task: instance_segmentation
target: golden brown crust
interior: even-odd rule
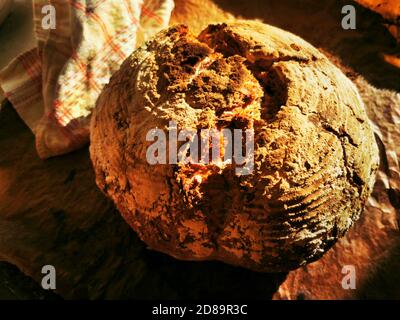
[[[261,271],[286,271],[317,259],[344,233],[358,217],[371,191],[378,162],[377,149],[372,131],[361,100],[353,84],[316,49],[300,38],[277,28],[256,22],[240,21],[235,23],[208,26],[197,38],[189,33],[185,26],[175,26],[160,33],[126,60],[100,96],[92,118],[91,155],[99,187],[113,200],[124,217],[150,247],[181,259],[198,260],[215,259]],[[168,130],[169,120],[174,120],[180,128],[253,128],[255,132],[254,171],[251,175],[236,176],[234,165],[149,165],[146,160],[146,133],[153,128]]]

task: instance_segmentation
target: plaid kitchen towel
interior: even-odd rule
[[[102,89],[120,65],[141,42],[168,25],[174,4],[173,0],[33,0],[35,33],[38,42],[37,47],[19,56],[0,72],[0,87],[3,94],[13,105],[21,117],[36,136],[36,145],[39,156],[43,158],[64,154],[84,146],[89,140],[89,123],[91,112]]]

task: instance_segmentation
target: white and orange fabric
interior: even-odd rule
[[[102,89],[120,65],[142,41],[162,29],[167,27],[174,4],[173,0],[33,0],[35,33],[38,43],[37,47],[19,56],[0,72],[0,87],[4,95],[13,105],[21,117],[36,136],[36,145],[39,156],[43,158],[64,154],[77,149],[87,144],[89,140],[89,123],[91,112]],[[55,10],[55,29],[43,28],[42,23],[47,11],[42,9],[50,4]]]

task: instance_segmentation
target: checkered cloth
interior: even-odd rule
[[[91,112],[102,89],[112,75],[133,50],[151,35],[168,26],[170,17],[174,4],[173,0],[33,0],[35,32],[39,46],[18,57],[0,72],[0,87],[5,97],[12,103],[19,114],[36,136],[36,145],[39,156],[45,158],[70,152],[87,144],[89,140],[89,123]],[[56,21],[55,29],[47,29],[42,26],[51,25],[51,15],[54,10]]]

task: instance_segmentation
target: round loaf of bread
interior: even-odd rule
[[[359,95],[353,83],[320,52],[301,38],[275,27],[256,22],[240,21],[230,24],[210,25],[196,37],[182,24],[162,31],[135,52],[127,59],[102,92],[92,117],[90,151],[98,185],[113,201],[125,219],[150,248],[184,260],[217,260],[263,272],[277,272],[291,270],[321,257],[349,228],[359,216],[372,189],[379,158],[373,132]],[[179,128],[231,130],[253,130],[252,170],[244,174],[237,174],[237,165],[231,161],[205,162],[149,163],[148,152],[153,142],[147,138],[153,129],[164,130],[170,154],[171,122]]]

